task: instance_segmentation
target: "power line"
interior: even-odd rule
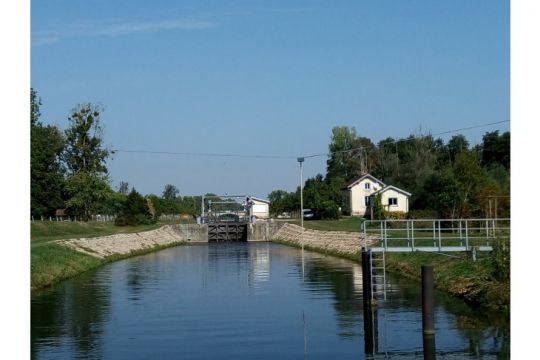
[[[211,153],[180,152],[160,151],[138,150],[131,150],[117,149],[113,149],[112,152],[114,153],[118,152],[129,153],[157,154],[173,155],[194,156],[219,157],[224,157],[247,158],[255,158],[278,159],[296,159],[296,156],[286,156],[264,155],[235,154]]]
[[[154,154],[169,155],[194,156],[213,157],[249,158],[256,159],[296,159],[299,157],[297,156],[262,155],[258,154],[253,155],[247,154],[237,154],[215,153],[183,152],[159,151],[141,150],[112,149],[113,154],[118,152],[129,153]],[[484,127],[510,122],[510,120],[505,120],[501,121],[488,123],[466,127],[417,137],[412,137],[401,139],[397,139],[393,141],[382,143],[385,145],[393,144],[404,141],[409,141],[427,137],[437,136]],[[303,158],[311,158],[323,156],[329,156],[333,154],[346,153],[368,148],[364,146],[351,149],[331,152],[328,152],[303,156]]]

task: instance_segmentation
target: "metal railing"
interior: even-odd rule
[[[362,223],[362,230],[364,235],[363,244],[364,248],[370,248],[375,251],[411,252],[418,251],[468,251],[474,248],[481,251],[492,251],[493,240],[510,238],[510,219],[506,218],[502,219],[485,219],[418,219],[396,220],[367,220]],[[368,239],[373,241],[368,246]]]

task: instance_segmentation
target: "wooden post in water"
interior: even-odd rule
[[[363,298],[363,302],[364,308],[368,308],[371,306],[373,298],[372,299],[372,294],[371,263],[371,253],[365,249],[362,249],[362,264]]]
[[[364,307],[363,313],[364,317],[364,353],[370,355],[375,355],[378,351],[378,317],[376,308],[372,307]]]
[[[429,360],[435,359],[436,350],[435,349],[435,338],[434,315],[433,282],[433,267],[429,266],[423,265],[421,269],[422,275],[422,317],[423,339],[424,359]]]

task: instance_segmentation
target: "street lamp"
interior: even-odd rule
[[[300,211],[300,215],[302,231],[302,235],[301,242],[302,250],[304,250],[303,237],[304,226],[303,221],[303,167],[304,157],[298,157],[297,160],[299,162],[300,168],[300,204],[301,208]]]
[[[299,162],[300,168],[300,200],[301,210],[300,208],[301,225],[302,229],[304,227],[303,224],[303,167],[302,165],[304,161],[304,157],[298,157],[297,160]]]

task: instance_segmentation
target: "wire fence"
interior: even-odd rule
[[[82,222],[87,221],[108,222],[112,222],[116,219],[116,215],[106,215],[99,214],[95,215],[91,215],[86,221],[82,217],[72,216],[43,216],[37,217],[31,216],[31,222]]]

